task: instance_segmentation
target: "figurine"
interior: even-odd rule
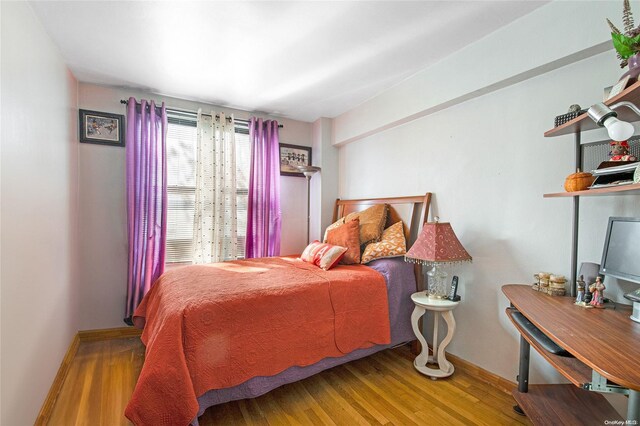
[[[585,284],[582,274],[579,279],[577,281],[577,295],[575,303],[578,304],[584,303],[585,295]]]
[[[585,292],[586,285],[584,280],[584,276],[582,274],[577,281],[577,297],[575,303],[577,305],[584,308],[594,308],[589,304],[592,299],[592,294],[589,292]]]
[[[604,292],[605,288],[606,288],[602,282],[601,278],[598,276],[595,283],[591,284],[589,287],[589,292],[593,293],[593,297],[590,303],[590,305],[597,307],[603,307],[604,303]]]
[[[610,141],[611,150],[609,154],[610,156],[610,161],[635,161],[638,159],[634,156],[629,154],[629,145],[627,141]]]
[[[584,300],[583,302],[585,305],[590,307],[591,306],[590,303],[592,300],[593,296],[590,290],[591,288],[591,284],[589,287],[589,291],[586,291],[584,296]]]

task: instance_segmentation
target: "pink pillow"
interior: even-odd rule
[[[301,259],[306,262],[314,264],[324,270],[328,270],[337,265],[347,250],[347,248],[326,243],[322,243],[316,240],[307,246],[301,255]]]

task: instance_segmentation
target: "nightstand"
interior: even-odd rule
[[[415,305],[415,307],[411,317],[413,330],[422,347],[422,352],[414,359],[414,367],[421,373],[431,377],[434,380],[441,378],[450,376],[454,371],[454,366],[446,360],[445,353],[445,349],[452,339],[454,334],[456,325],[452,310],[460,303],[444,299],[433,299],[428,297],[425,291],[412,294],[411,298]],[[434,312],[433,351],[433,356],[429,356],[429,349],[427,343],[418,326],[419,320],[427,310]],[[448,327],[446,335],[440,345],[438,345],[438,328],[440,315],[442,316]],[[433,364],[438,363],[438,369],[427,367],[429,363]]]

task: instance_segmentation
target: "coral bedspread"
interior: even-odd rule
[[[390,342],[390,335],[387,292],[384,277],[377,272],[363,265],[340,266],[327,272],[294,258],[282,257],[254,259],[180,268],[168,271],[154,285],[134,314],[136,325],[144,325],[142,339],[146,347],[146,358],[134,392],[125,412],[126,416],[137,425],[186,425],[195,418],[199,408],[197,398],[209,390],[236,386],[252,377],[274,375],[294,365],[306,366],[328,357],[337,357],[357,349]]]

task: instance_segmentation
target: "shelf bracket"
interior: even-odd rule
[[[591,391],[599,392],[604,393],[614,393],[626,395],[629,395],[629,389],[613,384],[609,384],[606,378],[594,370],[592,372],[592,382],[584,385],[584,389]]]
[[[608,384],[607,379],[595,371],[592,371],[592,382],[588,383],[583,386],[585,390],[607,393],[613,393],[625,395],[629,397],[628,402],[626,424],[632,424],[637,425],[640,420],[640,392],[632,390],[613,384]]]

